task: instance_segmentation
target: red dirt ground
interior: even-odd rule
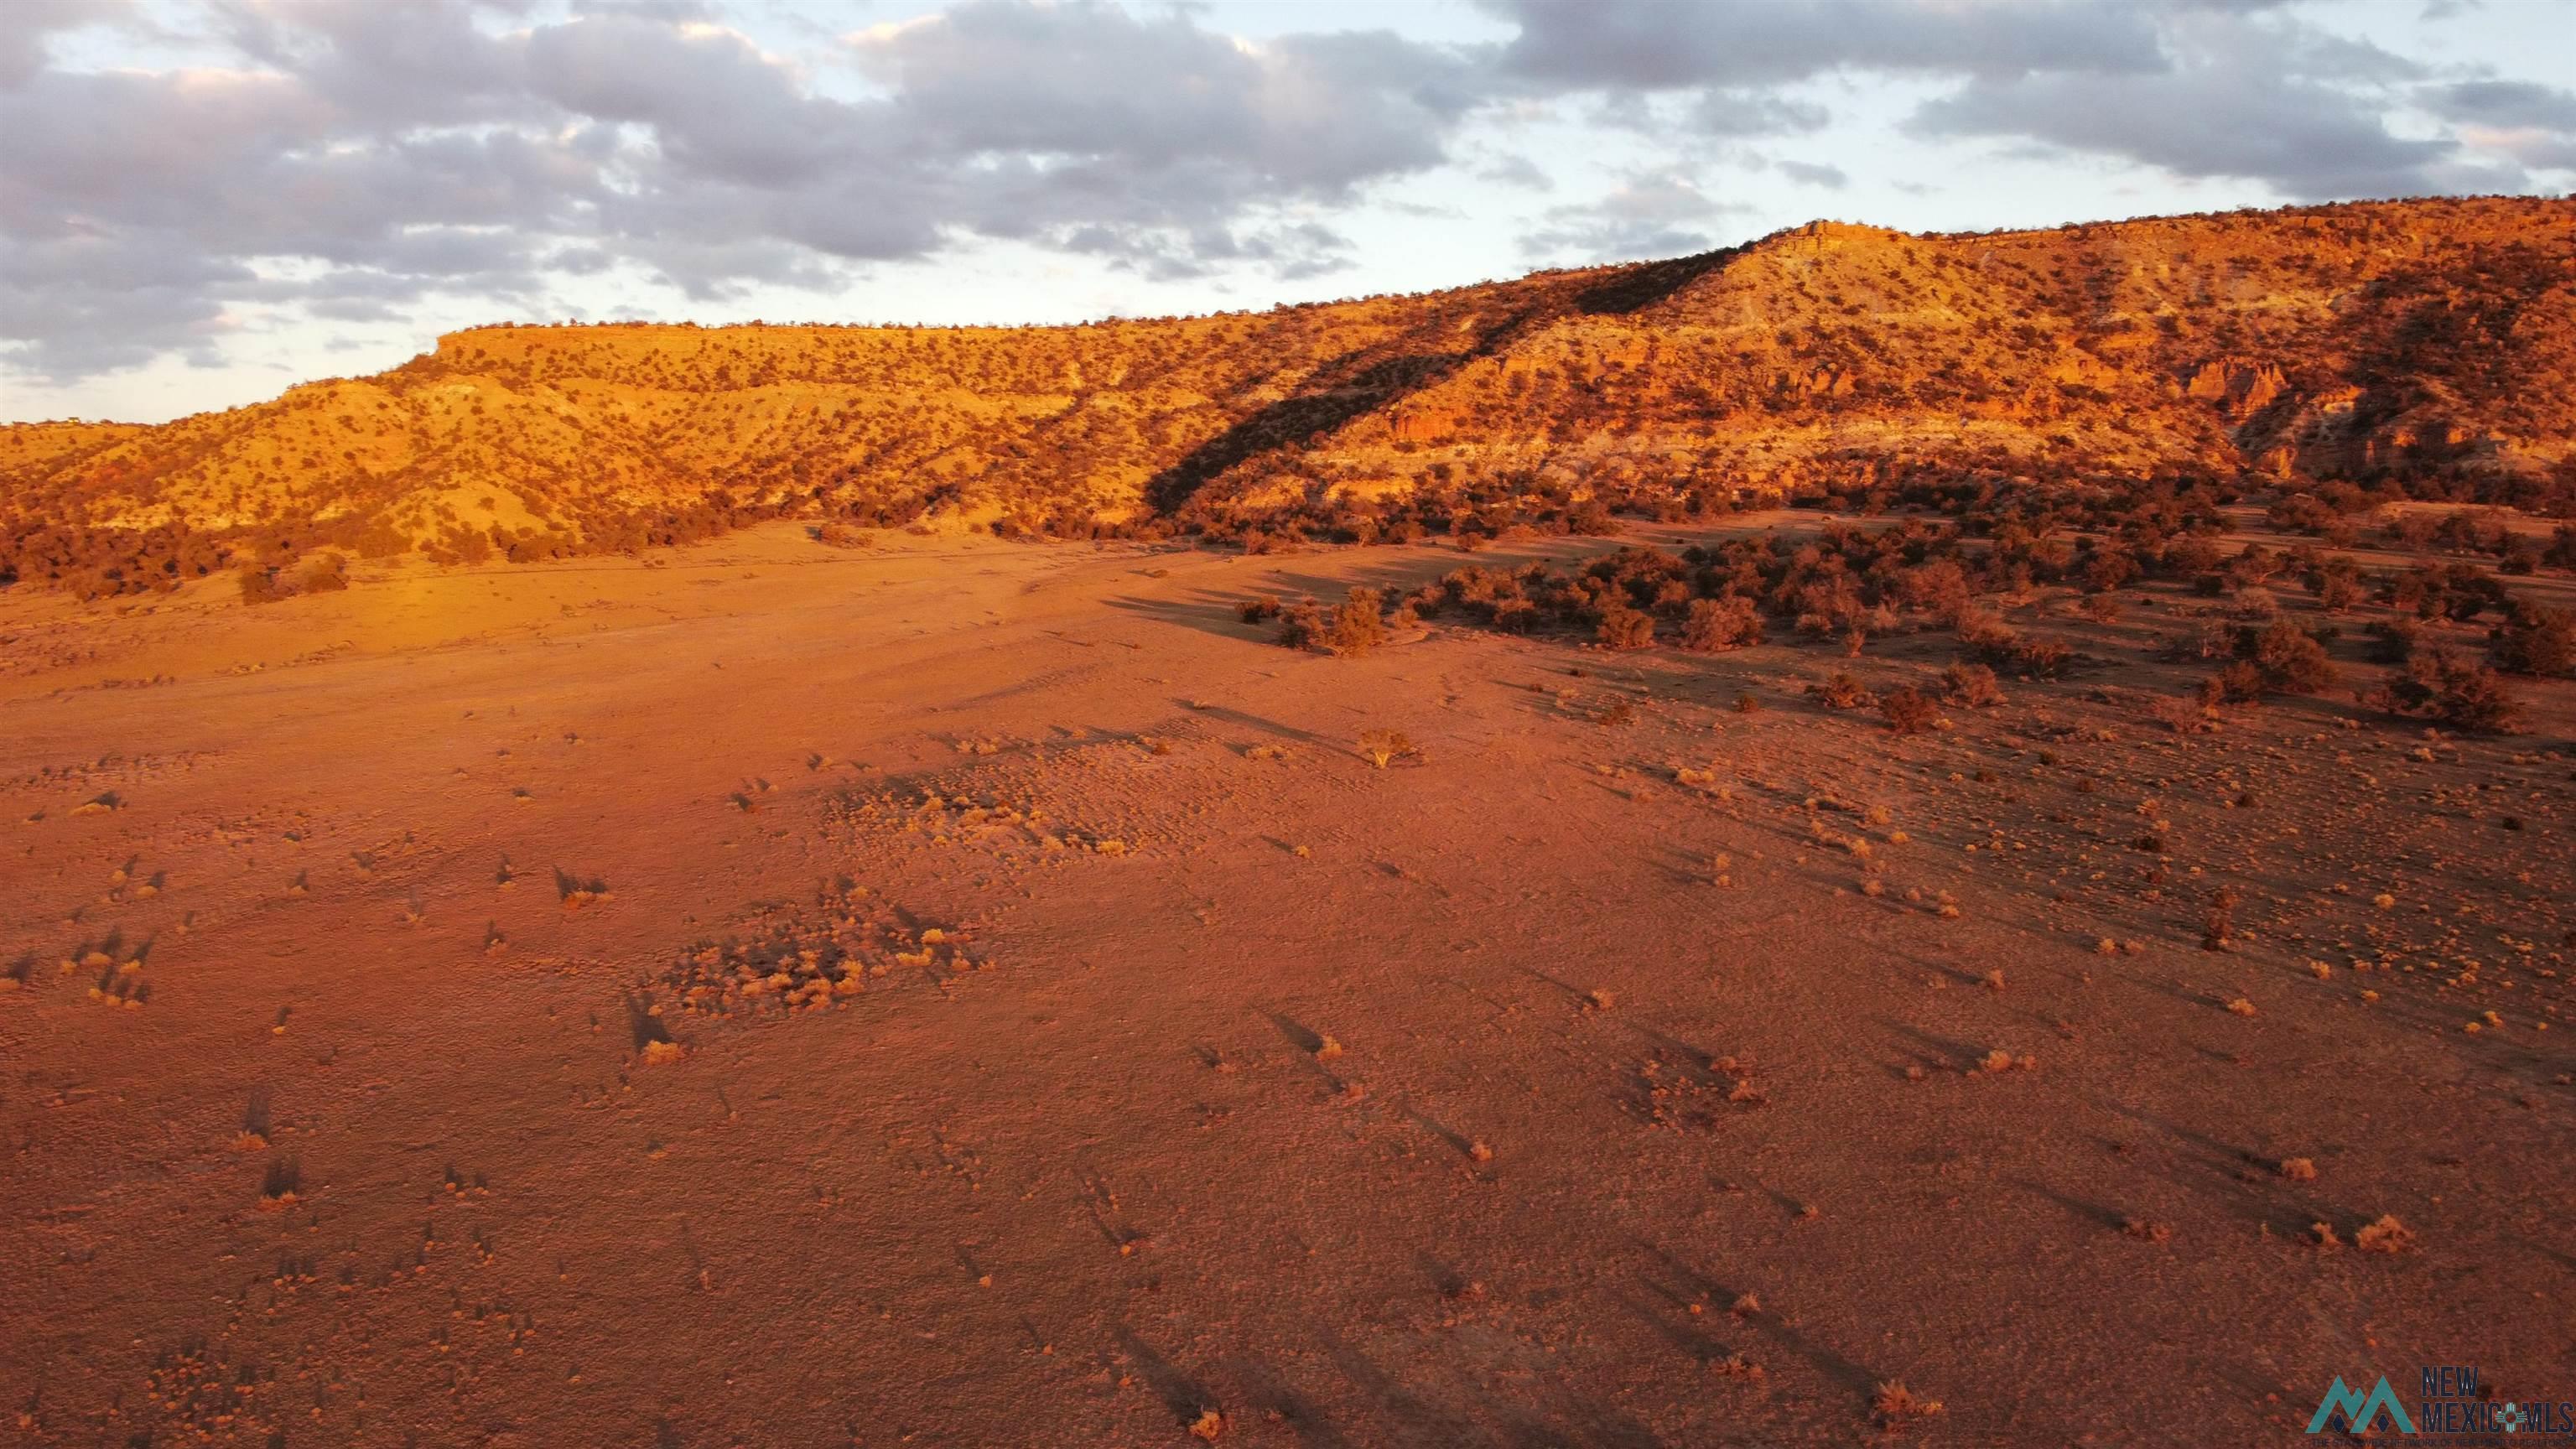
[[[1160,1445],[1310,1445],[2249,1444],[2297,1442],[2327,1382],[2474,1363],[2498,1397],[2576,1398],[2576,1244],[2567,942],[2570,686],[2547,687],[2530,736],[2444,739],[2326,699],[2273,704],[2187,737],[2144,718],[2136,677],[2007,684],[2007,705],[1910,739],[1802,699],[1836,650],[1631,655],[1444,626],[1354,659],[1289,652],[1233,614],[1236,599],[1433,578],[1462,560],[1424,547],[1274,558],[907,537],[844,553],[773,526],[649,560],[374,573],[348,591],[247,610],[225,580],[131,609],[0,599],[0,1144],[0,1425],[39,1445]],[[727,939],[763,946],[805,1009],[743,991]],[[1882,679],[1936,669],[1947,650],[1891,638],[1855,666]],[[2236,950],[2200,948],[2219,883],[2241,890]],[[1419,747],[1379,770],[1353,744],[1381,728]],[[2385,1214],[2414,1235],[2396,1254],[2351,1246]],[[1886,1413],[1891,1381],[1941,1412]]]

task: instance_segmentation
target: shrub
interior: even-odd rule
[[[1933,698],[1911,685],[1899,687],[1880,698],[1880,708],[1891,730],[1900,734],[1916,734],[1932,725],[1938,712]]]
[[[2225,703],[2243,704],[2259,701],[2270,686],[2269,677],[2260,666],[2249,660],[2238,660],[2230,663],[2218,673],[2203,681],[2200,690],[2203,703],[2210,705]]]
[[[1829,709],[1842,710],[1867,707],[1876,703],[1876,698],[1872,693],[1859,685],[1847,672],[1838,671],[1822,683],[1809,685],[1808,691]]]
[[[1683,623],[1680,642],[1683,648],[1703,652],[1716,652],[1760,644],[1763,632],[1760,616],[1751,600],[1736,596],[1719,599],[1699,599],[1690,604]]]
[[[290,596],[291,589],[281,587],[273,570],[254,564],[245,564],[236,572],[241,601],[248,606],[277,601]]]
[[[1396,760],[1419,757],[1419,750],[1402,732],[1390,730],[1371,730],[1362,734],[1357,741],[1357,752],[1376,768],[1383,770]]]
[[[2276,621],[2258,633],[2249,630],[2249,652],[2273,687],[2293,692],[2312,693],[2332,686],[2339,674],[2320,643],[2293,622],[2285,619]]]
[[[2404,672],[2372,695],[2372,702],[2390,712],[2472,731],[2499,733],[2511,731],[2519,708],[2502,676],[2490,668],[2469,664],[2442,648],[2411,659]]]
[[[1966,707],[1983,708],[1995,707],[2003,703],[2003,697],[1993,670],[1985,665],[1961,662],[1950,665],[1944,671],[1942,677],[1944,695],[1952,702]]]
[[[1638,610],[1614,603],[1602,610],[1596,634],[1598,641],[1607,647],[1620,650],[1640,649],[1652,645],[1654,634],[1654,622],[1652,616]]]
[[[1289,648],[1319,649],[1338,654],[1362,653],[1384,641],[1387,629],[1379,592],[1373,589],[1353,587],[1343,604],[1327,610],[1308,600],[1279,612],[1281,623],[1278,641]],[[1248,622],[1256,618],[1258,607],[1274,602],[1264,599],[1239,605],[1239,612]]]
[[[346,559],[337,553],[325,551],[306,560],[295,572],[295,591],[305,593],[341,591],[349,587],[346,571]]]
[[[1381,596],[1377,590],[1353,586],[1344,603],[1333,610],[1324,638],[1325,645],[1335,653],[1363,653],[1383,642],[1386,635]]]
[[[2414,657],[2421,639],[2422,627],[2413,618],[2400,617],[2392,620],[2373,622],[2368,631],[2371,642],[2369,656],[2373,662],[2388,664],[2404,664]]]
[[[1312,601],[1302,601],[1284,609],[1280,616],[1278,640],[1283,646],[1295,649],[1309,649],[1319,647],[1326,628],[1324,611]]]
[[[2493,633],[2490,659],[2495,666],[2510,673],[2534,676],[2563,675],[2576,665],[2576,617],[2564,611],[2526,603],[2517,606],[2508,620]]]
[[[1261,623],[1280,617],[1283,611],[1278,598],[1267,596],[1241,601],[1237,607],[1239,618],[1246,623]]]
[[[2073,658],[2073,648],[2059,641],[2030,639],[2022,641],[2013,654],[2012,663],[2025,673],[2040,679],[2054,679]]]

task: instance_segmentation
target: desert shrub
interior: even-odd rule
[[[2330,687],[2339,675],[2320,642],[2290,620],[2282,619],[2259,631],[2247,630],[2248,637],[2241,651],[2260,667],[2271,687],[2298,693],[2312,693]]]
[[[2520,709],[2503,676],[2495,670],[2458,659],[2447,650],[2438,648],[2410,659],[2402,674],[2374,693],[2371,702],[2395,714],[2430,720],[2459,729],[2493,733],[2510,732]]]
[[[1703,652],[1716,652],[1760,644],[1763,633],[1761,618],[1751,599],[1731,596],[1727,598],[1694,600],[1688,607],[1683,623],[1680,642],[1683,648]]]
[[[2491,644],[2491,663],[2506,672],[2534,676],[2565,675],[2576,662],[2576,617],[2564,611],[2526,603],[2517,606],[2506,622],[2494,632]]]
[[[2270,689],[2270,679],[2261,666],[2250,660],[2239,659],[2230,663],[2218,673],[2204,680],[2200,688],[2201,701],[2206,705],[2255,703]]]
[[[1337,653],[1360,653],[1372,648],[1384,641],[1387,631],[1379,590],[1355,586],[1348,592],[1345,602],[1332,610],[1324,641],[1327,647]]]
[[[1363,653],[1383,642],[1388,631],[1380,593],[1373,589],[1353,587],[1342,604],[1327,610],[1308,600],[1279,611],[1279,642],[1290,648],[1318,649],[1337,654]],[[1239,612],[1249,621],[1255,616],[1255,605],[1272,602],[1263,599],[1239,606]]]
[[[2373,662],[2387,664],[2403,664],[2415,656],[2421,640],[2422,628],[2415,620],[2404,616],[2391,620],[2374,622],[2369,628],[2369,657]]]
[[[281,586],[274,570],[253,563],[242,565],[236,572],[240,598],[245,605],[256,605],[281,600],[291,595],[291,588]]]
[[[2412,613],[2423,619],[2445,618],[2465,623],[2490,610],[2502,613],[2511,609],[2511,595],[2495,576],[2469,562],[2416,568],[2388,579],[2383,587],[2383,599],[2401,613]]]
[[[2178,733],[2196,733],[2207,728],[2209,709],[2202,697],[2182,698],[2163,696],[2155,699],[2147,706],[2150,716]]]
[[[2012,663],[2021,671],[2035,678],[2055,679],[2074,658],[2071,646],[2056,640],[2024,639],[2013,652]]]
[[[1374,767],[1382,770],[1397,760],[1419,757],[1419,749],[1401,731],[1379,729],[1365,732],[1357,740],[1357,752]]]
[[[1910,684],[1893,690],[1880,697],[1879,706],[1890,729],[1898,734],[1914,734],[1931,727],[1939,712],[1932,697]]]
[[[1313,601],[1307,600],[1285,607],[1279,615],[1278,642],[1291,649],[1310,649],[1319,647],[1327,627],[1325,612]]]
[[[1942,676],[1944,696],[1952,702],[1965,707],[1980,708],[1994,707],[2004,703],[1994,670],[1982,664],[1961,662],[1952,664],[1945,669]]]
[[[1653,643],[1654,623],[1652,616],[1642,611],[1614,603],[1602,611],[1596,634],[1597,641],[1611,649],[1628,650],[1644,648]]]
[[[1837,671],[1824,682],[1810,685],[1807,692],[1829,709],[1842,710],[1867,707],[1876,703],[1876,697],[1862,686],[1847,672]]]
[[[2136,559],[2125,551],[2104,550],[2095,553],[2085,566],[2083,574],[2083,587],[2088,593],[2103,594],[2118,589],[2136,578],[2141,570]]]
[[[813,532],[813,537],[824,545],[837,548],[852,549],[867,547],[874,541],[869,533],[845,521],[833,520],[819,525]]]
[[[1957,615],[1956,632],[1960,643],[1972,658],[1990,665],[2008,663],[2020,642],[2020,636],[1997,615],[1986,609],[1971,607]]]
[[[346,573],[347,563],[345,557],[327,550],[308,559],[294,571],[294,592],[316,593],[346,590],[349,586]]]
[[[1242,601],[1237,606],[1238,617],[1245,623],[1263,623],[1280,617],[1283,611],[1280,601],[1276,597],[1263,596]]]

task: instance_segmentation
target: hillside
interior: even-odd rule
[[[1681,514],[1757,497],[1915,482],[2183,475],[2351,482],[2562,509],[2576,478],[2576,203],[2533,198],[2374,203],[1945,237],[1818,222],[1730,251],[1459,289],[1243,314],[1024,329],[641,325],[474,328],[387,374],[299,385],[274,402],[155,426],[34,424],[0,429],[0,578],[106,594],[163,586],[241,563],[280,564],[322,547],[450,559],[631,550],[781,515],[886,527],[926,520],[1008,533],[1318,533],[1345,538],[1564,521],[1587,504]]]

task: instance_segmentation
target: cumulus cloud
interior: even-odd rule
[[[1927,3],[1923,0],[1817,0],[1783,5],[1766,0],[1713,0],[1692,4],[1602,5],[1589,0],[1481,0],[1482,8],[1520,27],[1501,57],[1505,71],[1535,81],[1575,87],[1664,89],[1781,84],[1844,69],[2004,76],[2042,69],[2111,72],[2150,70],[2162,63],[2157,34],[2142,8],[2068,0],[1987,0],[1983,3]]]
[[[1710,197],[1685,173],[1635,174],[1592,202],[1549,209],[1538,226],[1520,239],[1523,252],[1536,261],[1559,265],[1583,264],[1689,254],[1712,249],[1716,244],[1708,227],[1727,215],[1747,208]]]
[[[2519,165],[2538,171],[2576,172],[2576,91],[2528,82],[2486,79],[2429,87],[2421,98],[2427,109],[2455,123],[2463,140],[2476,149],[2503,156]]]
[[[201,30],[221,62],[187,69],[75,71],[48,66],[47,35],[117,15],[109,0],[17,0],[0,11],[0,208],[7,326],[17,367],[60,380],[187,347],[280,258],[323,262],[353,275],[298,284],[318,314],[387,317],[405,300],[446,288],[499,298],[537,295],[562,241],[644,266],[695,298],[722,298],[749,284],[829,285],[837,264],[929,256],[962,235],[1033,241],[1167,278],[1243,266],[1293,280],[1346,264],[1350,245],[1318,210],[1348,205],[1368,185],[1445,164],[1456,127],[1485,97],[1483,72],[1465,53],[1381,32],[1289,35],[1255,45],[1210,30],[1184,12],[1145,18],[1109,3],[971,0],[920,20],[860,32],[813,56],[773,56],[701,4],[596,0],[550,20],[462,0],[205,0]],[[128,288],[130,256],[201,257],[141,295]],[[817,86],[812,66],[851,62],[875,93],[851,98]]]
[[[132,20],[134,13],[133,0],[13,0],[0,10],[0,85],[18,84],[35,75],[46,63],[49,40],[53,35],[97,24]]]
[[[1923,136],[1998,138],[2140,163],[2187,178],[2242,178],[2262,182],[2293,201],[2404,195],[2450,190],[2509,189],[2521,181],[2517,172],[2482,167],[2463,158],[2456,137],[2404,137],[2388,127],[2391,100],[2380,88],[2422,74],[2417,64],[2369,45],[2290,24],[2214,12],[2180,17],[2168,30],[2171,63],[2159,69],[2102,75],[2047,72],[1981,76],[1921,108],[1911,124]]]
[[[1353,265],[1352,209],[1413,204],[1390,184],[1442,170],[1505,195],[1569,182],[1520,152],[1505,117],[1572,116],[1613,136],[1634,174],[1595,201],[1543,211],[1519,243],[1531,258],[1588,260],[1701,250],[1737,212],[1701,189],[1699,168],[1766,168],[1795,185],[1844,189],[1849,151],[1773,161],[1721,144],[1832,132],[1843,96],[1890,77],[1935,94],[1909,121],[1916,137],[2078,154],[2173,176],[2247,178],[2292,199],[2516,186],[2529,172],[2576,167],[2576,96],[2553,86],[2427,66],[2335,34],[2273,0],[1708,0],[1695,4],[1476,0],[1514,33],[1495,45],[1435,44],[1386,30],[1232,37],[1197,9],[1094,0],[965,0],[843,35],[764,4],[762,40],[734,24],[735,0],[0,0],[0,368],[62,381],[169,356],[208,361],[234,328],[298,314],[351,323],[394,320],[433,295],[542,313],[559,281],[633,270],[705,301],[772,286],[832,289],[858,269],[994,238],[1099,260],[1152,280],[1249,273],[1294,281]],[[100,65],[104,26],[148,43],[133,64]]]

